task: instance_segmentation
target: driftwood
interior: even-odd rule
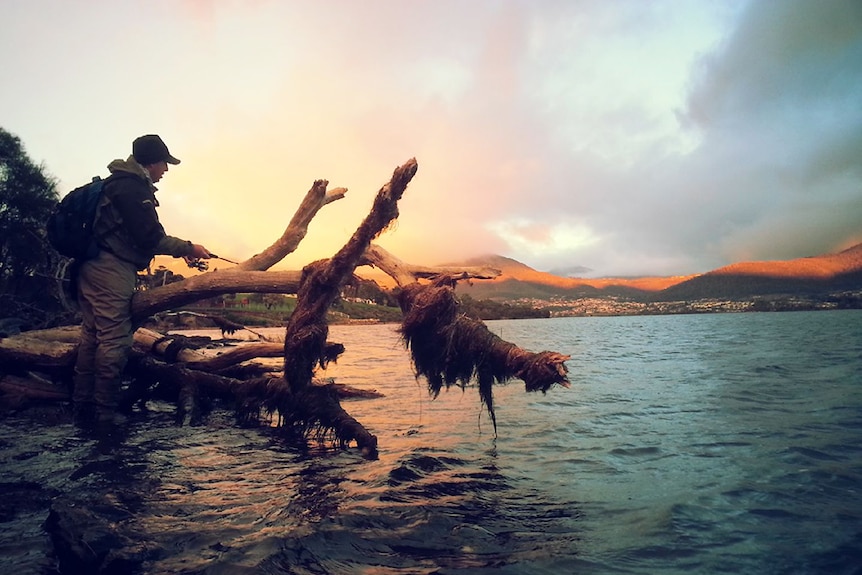
[[[500,270],[488,267],[439,267],[419,266],[403,262],[379,246],[372,244],[365,250],[361,264],[375,266],[393,279],[399,287],[417,283],[421,279],[435,279],[443,277],[447,277],[454,281],[476,279],[493,279],[500,275]]]
[[[268,271],[270,267],[292,252],[306,235],[308,224],[324,205],[344,197],[346,188],[327,191],[327,180],[315,181],[281,237],[265,250],[232,268],[204,273],[184,280],[137,293],[132,302],[133,316],[138,325],[154,314],[216,295],[231,293],[297,293],[297,306],[286,327],[284,343],[250,343],[215,354],[197,349],[195,343],[177,334],[166,335],[140,327],[135,333],[135,352],[125,374],[133,380],[131,400],[145,404],[154,387],[177,402],[177,421],[187,425],[203,420],[202,397],[224,398],[234,402],[241,423],[253,423],[263,415],[275,416],[279,427],[293,437],[325,437],[343,445],[355,443],[369,458],[377,455],[377,438],[343,409],[340,399],[376,395],[316,379],[315,372],[343,353],[343,345],[327,341],[326,313],[359,266],[375,266],[395,280],[404,319],[401,332],[418,377],[427,379],[429,392],[436,396],[444,385],[464,385],[477,379],[481,399],[496,426],[491,386],[516,378],[524,380],[527,391],[545,391],[555,384],[567,385],[566,356],[553,352],[530,353],[496,337],[480,322],[460,315],[453,287],[457,281],[496,277],[501,272],[487,268],[435,268],[404,263],[371,242],[398,217],[398,203],[418,168],[415,158],[396,168],[389,182],[380,189],[370,211],[348,242],[333,257],[308,264],[302,271]],[[78,335],[74,328],[28,332],[0,340],[0,400],[14,397],[44,400],[67,400]],[[254,358],[283,356],[281,372],[254,365]],[[235,324],[221,329],[239,329]]]
[[[33,367],[37,367],[41,370],[50,373],[64,370],[74,363],[78,344],[59,341],[51,342],[39,337],[33,337],[29,331],[18,335],[0,340],[2,347],[2,356],[0,356],[0,366],[5,371],[21,371]]]
[[[366,456],[377,457],[377,438],[346,413],[331,393],[323,393],[310,385],[316,363],[325,368],[326,363],[325,344],[328,331],[325,314],[340,293],[342,286],[350,280],[372,240],[399,216],[397,204],[418,167],[415,158],[396,169],[390,181],[378,193],[371,211],[345,246],[330,259],[312,263],[305,267],[297,298],[297,306],[290,318],[286,329],[284,353],[284,377],[291,393],[286,396],[278,396],[275,405],[282,414],[288,414],[285,424],[304,433],[313,428],[319,430],[333,430],[338,438],[344,442],[354,440]]]
[[[54,329],[25,332],[16,336],[0,340],[0,365],[6,372],[16,367],[18,371],[35,370],[51,373],[68,373],[74,365],[80,331],[78,325],[70,329]],[[282,357],[283,345],[279,343],[264,342],[231,348],[218,355],[203,354],[193,343],[179,335],[165,335],[146,328],[138,328],[134,334],[134,345],[143,352],[151,353],[172,363],[182,362],[196,369],[212,371],[222,370],[249,360],[266,357]]]

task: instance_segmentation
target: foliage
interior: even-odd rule
[[[164,266],[159,265],[156,269],[145,275],[139,273],[138,280],[138,284],[141,289],[150,289],[178,282],[186,279],[183,275],[175,273]]]
[[[396,307],[358,302],[345,301],[339,306],[339,310],[350,320],[376,320],[381,322],[396,323],[401,321],[402,313],[399,307]]]
[[[391,292],[384,290],[373,280],[356,277],[349,285],[344,286],[342,290],[342,298],[346,298],[353,301],[361,301],[387,307],[398,308],[397,296]]]
[[[285,326],[296,306],[296,298],[279,294],[230,294],[229,305],[224,305],[220,299],[212,298],[186,307],[186,309],[211,316],[219,316],[249,327],[268,327]],[[327,314],[327,323],[334,324],[355,321],[370,320],[387,323],[399,323],[402,316],[400,308],[357,302],[339,300]]]
[[[46,173],[45,168],[34,164],[25,151],[19,138],[0,128],[0,317],[19,317],[32,326],[42,326],[51,322],[63,309],[59,298],[56,277],[67,261],[49,248],[45,235],[45,222],[57,202],[56,179]]]

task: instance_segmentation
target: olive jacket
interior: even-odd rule
[[[94,233],[101,248],[134,265],[140,270],[145,269],[156,254],[170,255],[177,257],[189,256],[194,248],[191,242],[166,234],[156,212],[158,202],[155,197],[156,188],[150,180],[148,172],[130,156],[127,160],[114,160],[108,166],[111,175],[106,179],[94,226]]]

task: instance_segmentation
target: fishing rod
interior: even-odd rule
[[[209,253],[210,258],[219,259],[228,263],[230,263],[235,265],[239,265],[239,263],[226,258],[224,258],[213,253]]]

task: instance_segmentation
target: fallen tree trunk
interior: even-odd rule
[[[369,242],[398,216],[397,203],[416,171],[415,159],[398,168],[389,183],[378,194],[373,209],[349,242],[333,258],[308,265],[303,272],[264,272],[293,249],[304,236],[309,221],[325,203],[343,197],[343,188],[327,192],[325,180],[316,181],[282,237],[274,245],[231,270],[213,272],[137,294],[132,302],[135,320],[216,294],[243,292],[299,293],[299,303],[286,328],[284,344],[248,344],[214,357],[204,354],[178,336],[139,329],[135,334],[136,350],[126,372],[143,383],[139,389],[165,388],[177,406],[177,422],[187,425],[200,423],[205,412],[203,398],[225,398],[234,403],[240,422],[254,423],[262,412],[277,414],[279,427],[301,442],[313,437],[348,445],[354,442],[368,458],[377,455],[377,437],[345,411],[339,399],[372,393],[314,379],[315,366],[324,366],[343,351],[343,346],[327,342],[326,312],[358,265],[373,265],[391,275],[401,289],[400,303],[404,314],[402,334],[417,373],[428,380],[429,391],[435,396],[445,384],[465,385],[472,376],[478,378],[481,397],[496,425],[490,386],[517,377],[524,379],[528,391],[545,391],[556,383],[566,386],[565,356],[553,352],[529,353],[495,337],[479,322],[461,316],[452,286],[458,281],[499,275],[498,270],[427,268],[405,264]],[[110,504],[101,496],[80,501],[51,496],[53,503],[44,527],[51,536],[60,565],[70,572],[124,572],[143,563],[148,551],[135,543],[134,530],[117,518],[127,510]],[[0,401],[13,397],[21,400],[66,401],[69,389],[23,370],[26,365],[48,373],[70,374],[79,335],[74,328],[49,335],[45,332],[0,340]],[[269,357],[277,352],[283,356],[284,376],[225,377],[224,370],[257,357]],[[90,462],[78,474],[117,467],[115,457]],[[129,485],[126,475],[119,483]],[[430,285],[418,281],[431,279]]]
[[[365,251],[362,258],[362,264],[376,267],[392,278],[399,287],[417,283],[421,279],[434,279],[442,277],[447,277],[455,281],[475,279],[492,279],[497,277],[502,273],[498,269],[487,267],[439,267],[421,266],[405,263],[377,245],[371,244]]]
[[[132,303],[133,320],[138,326],[147,318],[160,311],[172,309],[213,296],[230,293],[297,293],[301,272],[293,271],[262,271],[218,270],[187,278],[178,282],[136,293]]]
[[[306,195],[282,236],[268,248],[237,266],[237,270],[246,271],[256,270],[260,271],[267,270],[280,261],[288,254],[293,252],[307,233],[307,228],[311,220],[324,205],[343,198],[347,191],[347,188],[337,188],[327,191],[328,182],[324,180],[317,180]]]
[[[0,340],[0,372],[34,370],[71,378],[71,371],[75,362],[80,331],[77,325],[74,329],[56,329],[25,332],[16,336]],[[218,355],[203,354],[189,339],[177,334],[165,335],[146,328],[139,328],[134,334],[134,345],[143,351],[169,361],[187,363],[199,370],[219,371],[253,359],[281,357],[283,353],[283,344],[274,342],[252,343],[231,348]],[[344,352],[341,344],[331,343],[328,352],[337,355]],[[55,334],[61,339],[51,340]]]
[[[219,371],[249,360],[265,357],[280,357],[283,353],[283,344],[271,342],[251,343],[231,348],[217,355],[210,355],[202,353],[186,338],[177,334],[166,335],[144,328],[139,328],[134,335],[135,345],[142,350],[150,352],[170,363],[183,363],[194,369],[209,371]],[[338,351],[339,344],[334,344],[333,352]]]
[[[39,336],[30,335],[34,332],[24,332],[16,336],[0,339],[0,372],[7,373],[32,369],[37,369],[46,373],[57,374],[64,372],[74,364],[78,344],[59,341],[50,341]]]

